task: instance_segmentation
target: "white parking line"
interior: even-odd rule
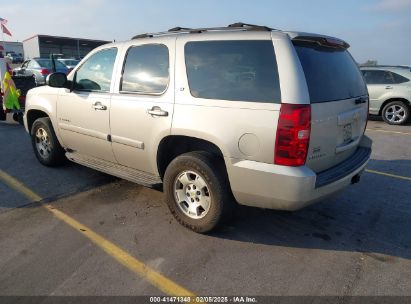
[[[367,131],[378,132],[387,133],[391,133],[401,135],[411,135],[411,132],[405,132],[395,131],[385,130],[373,129],[367,128]]]

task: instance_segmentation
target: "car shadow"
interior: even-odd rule
[[[46,201],[51,201],[91,189],[117,180],[118,179],[103,173],[72,163],[68,161],[61,167],[46,167],[40,164],[33,152],[30,138],[21,125],[14,123],[0,122],[0,140],[1,144],[0,155],[0,170],[22,183],[41,197]],[[31,201],[20,194],[16,191],[11,189],[0,180],[0,213],[18,207],[29,206],[34,206]]]
[[[262,244],[272,246],[318,249],[334,251],[341,251],[362,252],[382,262],[390,261],[395,257],[411,259],[411,181],[397,179],[381,175],[365,172],[362,177],[360,183],[349,187],[337,196],[297,211],[292,212],[269,210],[240,206],[236,215],[229,225],[211,234],[210,236],[244,242]],[[391,173],[401,166],[411,166],[411,160],[397,160],[391,161],[371,160],[368,167],[376,170],[380,167],[392,169]]]
[[[385,123],[381,116],[379,115],[375,115],[369,114],[368,120],[371,121],[378,121],[382,122],[388,126],[390,124]],[[411,119],[407,119],[409,120],[404,124],[401,126],[411,126]]]

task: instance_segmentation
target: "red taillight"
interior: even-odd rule
[[[43,76],[46,75],[47,75],[51,72],[47,69],[41,69],[40,72]]]
[[[311,127],[311,105],[283,104],[282,103],[278,123],[274,159],[274,163],[278,165],[291,166],[300,166],[305,164],[309,144]]]

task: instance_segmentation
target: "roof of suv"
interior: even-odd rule
[[[281,36],[287,36],[294,41],[317,43],[321,46],[331,47],[335,48],[346,49],[350,47],[348,43],[338,38],[330,36],[312,33],[293,31],[284,31],[275,29],[265,26],[249,24],[239,22],[237,23],[231,24],[226,27],[202,28],[192,28],[176,27],[163,32],[139,34],[134,36],[128,41],[109,43],[98,47],[94,49],[94,52],[107,48],[127,45],[131,42],[141,39],[148,39],[153,38],[162,39],[160,38],[169,39],[178,35],[193,35],[193,38],[199,35],[203,37],[210,36],[209,39],[223,35],[233,36],[231,35],[242,35],[247,36],[260,35],[265,32]]]
[[[216,33],[221,34],[221,33],[244,32],[279,32],[283,33],[287,35],[292,39],[299,39],[304,38],[306,41],[308,37],[312,41],[316,41],[317,43],[322,44],[326,43],[330,46],[348,48],[349,44],[342,40],[334,37],[323,35],[318,34],[301,32],[293,31],[283,31],[266,26],[250,24],[239,22],[228,25],[227,27],[196,28],[192,28],[178,27],[172,28],[167,31],[163,32],[151,33],[147,33],[135,35],[132,39],[136,39],[158,37],[178,35],[185,34],[195,34],[204,33],[211,34]]]

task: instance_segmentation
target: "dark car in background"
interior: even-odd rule
[[[45,58],[35,58],[24,61],[21,67],[13,69],[13,74],[15,75],[34,76],[36,81],[36,85],[42,85],[46,83],[46,77],[53,72],[53,64],[51,59]],[[63,73],[68,74],[69,68],[59,61],[55,59],[55,72],[59,72]]]
[[[13,63],[22,63],[23,61],[23,57],[21,53],[18,54],[14,52],[7,52],[6,57],[8,57],[11,61]]]

